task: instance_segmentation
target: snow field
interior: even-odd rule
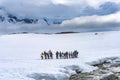
[[[0,38],[0,80],[35,80],[27,76],[34,73],[45,74],[54,75],[57,79],[60,77],[65,76],[69,76],[74,73],[76,72],[74,70],[73,72],[74,66],[76,66],[82,69],[84,72],[89,71],[96,69],[98,68],[90,66],[89,65],[85,63],[90,62],[106,57],[120,57],[120,47],[119,43],[120,39],[120,31],[112,31],[110,32],[99,32],[98,35],[95,35],[95,32],[89,33],[66,34],[53,34],[49,35],[45,34],[23,34],[5,35],[1,35]],[[75,59],[55,59],[55,55],[54,55],[54,59],[46,60],[41,60],[40,57],[40,53],[44,51],[49,51],[47,50],[52,50],[54,54],[56,51],[63,51],[63,52],[67,51],[71,51],[78,50],[79,52],[79,58]]]

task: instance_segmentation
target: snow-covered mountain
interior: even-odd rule
[[[49,18],[45,17],[37,18],[30,18],[26,17],[22,18],[24,17],[19,17],[15,15],[10,13],[3,8],[0,8],[0,23],[5,22],[16,24],[19,23],[31,24],[35,24],[40,23],[43,21],[48,25],[55,24],[61,24],[63,20],[64,20],[66,19],[54,18]]]

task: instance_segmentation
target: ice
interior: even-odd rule
[[[90,65],[86,63],[94,61],[101,59],[101,58],[112,57],[120,57],[120,37],[120,31],[111,31],[109,32],[98,32],[98,34],[96,36],[94,32],[88,33],[84,33],[64,34],[53,34],[49,35],[45,34],[23,34],[5,35],[1,35],[0,38],[0,80],[33,80],[35,79],[33,75],[38,75],[42,77],[45,77],[46,75],[46,79],[49,75],[54,77],[51,78],[54,79],[59,80],[62,78],[66,79],[72,74],[74,74],[76,69],[79,69],[83,71],[84,72],[89,72],[93,70],[97,69],[97,67],[90,66]],[[54,54],[56,51],[63,51],[63,52],[67,51],[71,51],[78,50],[79,52],[79,57],[75,59],[55,59],[55,54],[54,55],[54,59],[42,60],[40,58],[40,53],[44,51],[47,51],[51,49]],[[116,59],[116,61],[120,61],[118,60]],[[42,75],[45,74],[45,76]],[[43,80],[45,79],[40,79]]]

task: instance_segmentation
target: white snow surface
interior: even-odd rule
[[[98,68],[94,67],[93,67],[85,63],[90,62],[103,58],[108,57],[120,57],[120,31],[111,31],[109,32],[98,32],[98,35],[95,35],[95,32],[88,33],[84,33],[64,34],[50,34],[52,35],[44,34],[23,34],[5,35],[1,35],[0,38],[0,80],[35,80],[29,77],[28,76],[28,75],[36,73],[41,74],[52,75],[56,78],[60,79],[60,76],[68,76],[68,77],[72,74],[76,72],[74,70],[73,72],[74,66],[77,66],[85,72],[88,72]],[[40,57],[40,53],[44,51],[49,51],[47,50],[52,50],[54,54],[56,51],[63,51],[63,52],[67,51],[71,51],[78,50],[79,52],[79,58],[73,59],[55,59],[55,55],[54,55],[54,59],[45,60],[41,60]],[[40,80],[45,80],[43,79],[42,79]]]

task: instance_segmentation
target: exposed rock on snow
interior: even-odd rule
[[[87,74],[88,73],[80,73],[82,74],[72,75],[70,78],[70,80],[94,80],[93,77],[95,76],[91,75]]]
[[[118,80],[119,79],[115,74],[110,72],[111,73],[104,74],[100,80]]]
[[[36,80],[68,80],[69,79],[68,76],[67,76],[63,75],[65,76],[61,75],[57,75],[57,73],[54,77],[54,75],[47,74],[43,74],[39,73],[41,74],[37,73],[33,73],[35,74],[31,74],[27,76],[30,77]]]
[[[93,61],[92,63],[88,63],[92,66],[94,66],[98,67],[98,70],[95,70],[91,72],[87,73],[81,73],[75,74],[70,77],[70,80],[120,80],[120,58],[118,57],[113,57],[111,58],[107,58],[101,59],[97,61]]]

